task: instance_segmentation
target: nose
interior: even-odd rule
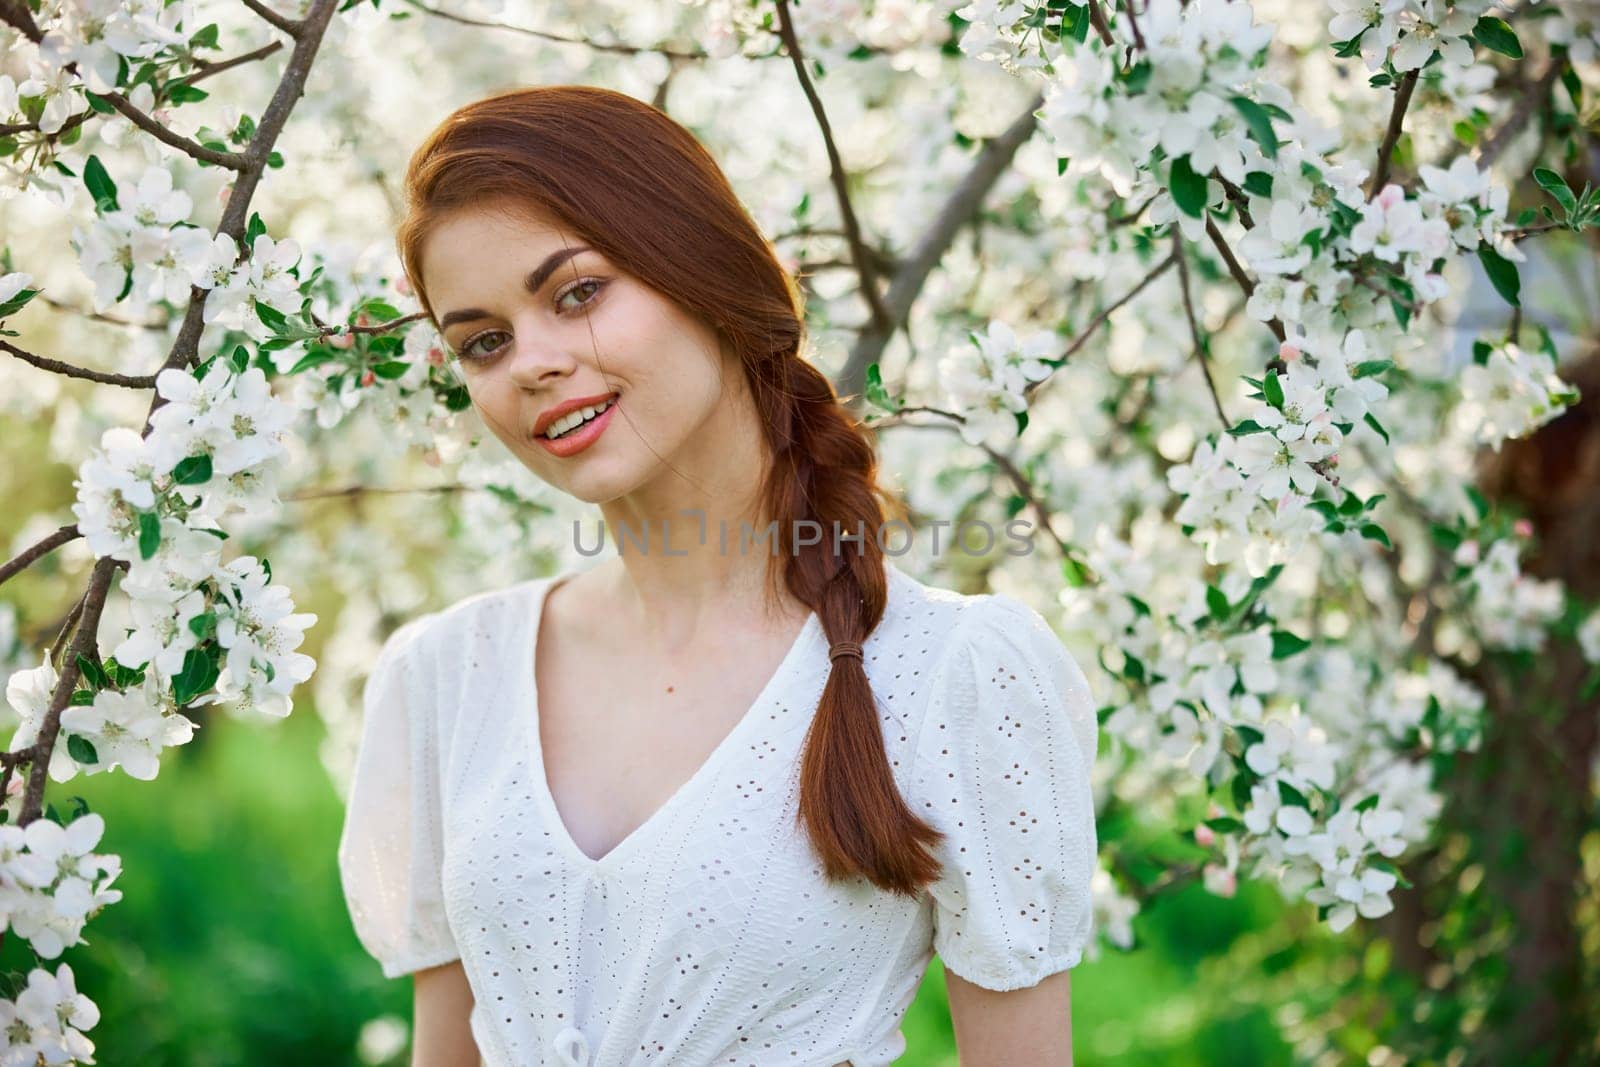
[[[522,328],[513,335],[512,349],[509,353],[508,375],[514,384],[527,389],[538,389],[561,377],[570,375],[579,365],[577,359],[558,344],[530,329]]]
[[[590,1050],[587,1040],[581,1031],[569,1025],[559,1032],[552,1042],[552,1048],[561,1067],[590,1067]]]

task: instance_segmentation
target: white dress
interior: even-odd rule
[[[764,691],[702,766],[644,824],[598,861],[581,852],[566,831],[549,790],[540,749],[533,652],[544,594],[561,574],[473,596],[407,623],[387,641],[366,685],[363,734],[339,850],[343,886],[356,933],[389,978],[460,958],[476,1000],[469,1023],[486,1067],[587,1067],[890,1064],[906,1049],[900,1024],[934,951],[954,974],[994,991],[1026,987],[1077,964],[1092,933],[1090,883],[1097,847],[1090,769],[1097,746],[1097,718],[1083,673],[1038,612],[1006,594],[963,595],[923,584],[890,563],[886,615],[862,646],[894,775],[907,803],[945,833],[942,877],[914,902],[860,880],[830,885],[796,821],[799,750],[829,671],[825,636],[814,611]]]

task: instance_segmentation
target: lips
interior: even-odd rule
[[[564,401],[541,413],[536,420],[532,432],[537,437],[542,437],[555,421],[573,412],[586,407],[597,406],[619,395],[613,391]]]
[[[620,405],[620,399],[614,399],[603,411],[563,436],[553,439],[542,433],[533,435],[534,441],[542,448],[553,455],[562,458],[574,456],[593,445],[602,436]]]

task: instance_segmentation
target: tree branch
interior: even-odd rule
[[[246,226],[250,203],[266,168],[266,162],[304,88],[305,80],[339,0],[315,0],[304,21],[296,24],[294,50],[277,87],[262,114],[254,137],[244,155],[247,164],[237,179],[217,231],[241,240]],[[41,727],[17,824],[24,826],[41,816],[48,766],[59,729],[59,722],[78,680],[77,655],[95,655],[99,621],[118,561],[108,556],[97,559],[82,601],[82,614]],[[181,328],[163,369],[189,367],[197,357],[208,290],[193,287]],[[153,399],[142,431],[147,435],[151,428],[150,416],[165,403],[158,393]],[[257,0],[245,0],[255,10]]]
[[[91,370],[50,358],[36,355],[20,348],[0,338],[0,349],[34,366],[65,376],[134,389],[153,389],[155,385],[155,376],[132,376]]]
[[[1235,280],[1243,291],[1247,298],[1254,293],[1255,285],[1233,254],[1225,238],[1209,215],[1206,220],[1207,232]],[[1276,318],[1269,320],[1266,324],[1281,345],[1286,339],[1286,332],[1281,322]]]
[[[1115,40],[1097,0],[1088,0],[1088,11],[1091,24],[1104,45],[1109,48],[1115,46]]]
[[[175,81],[190,85],[233,68],[262,59],[281,50],[283,46],[282,41],[275,41],[249,52],[228,59],[213,62],[197,61],[198,71]]]
[[[585,38],[568,36],[511,24],[479,19],[447,11],[427,5],[419,0],[402,0],[409,6],[428,15],[459,24],[480,28],[503,31],[529,36],[554,43],[578,45],[599,51],[624,55],[657,54],[678,60],[706,60],[709,55],[700,49],[688,52],[662,47],[637,46],[620,43],[597,42]]]
[[[1393,151],[1402,131],[1404,115],[1408,107],[1420,73],[1417,68],[1404,74],[1397,88],[1385,136],[1378,150],[1377,162],[1371,184],[1366,199],[1370,202],[1387,184]]]
[[[853,260],[860,279],[862,292],[869,306],[874,329],[892,334],[894,325],[878,287],[877,276],[867,252],[850,198],[847,175],[835,142],[825,109],[806,68],[805,59],[792,19],[787,0],[777,0],[780,36],[788,52],[799,82],[822,134],[830,166],[830,176]]]
[[[137,126],[164,143],[180,150],[197,160],[237,171],[243,171],[247,164],[246,158],[239,153],[217,151],[200,144],[171,130],[135,106],[122,94],[113,92],[99,95]]]
[[[1117,300],[1100,311],[1088,325],[1068,346],[1059,359],[1065,360],[1077,353],[1113,313],[1132,300],[1158,277],[1174,264],[1176,255],[1169,255],[1146,274],[1139,283]],[[1029,399],[1048,382],[1052,380],[1053,376],[1031,382],[1024,388],[1024,398]]]
[[[1019,148],[1030,138],[1036,127],[1035,112],[1043,105],[1043,94],[1036,94],[1021,115],[1000,135],[986,142],[984,147],[920,241],[902,261],[903,265],[893,277],[885,299],[892,328],[884,330],[869,326],[859,337],[839,375],[838,389],[849,407],[858,407],[864,394],[867,367],[878,359],[896,328],[905,321],[919,292],[960,229],[978,212],[986,195],[1008,167]]]
[[[31,42],[38,43],[43,36],[25,0],[0,0],[0,20],[11,25],[23,34]]]
[[[291,37],[297,37],[301,34],[304,24],[280,14],[266,5],[262,0],[243,0],[244,5],[262,19]],[[311,21],[308,15],[307,22]]]
[[[45,555],[81,536],[78,528],[74,523],[62,527],[31,545],[11,560],[0,566],[0,585],[5,582]]]
[[[1194,345],[1196,360],[1199,364],[1217,415],[1225,431],[1233,425],[1223,407],[1210,367],[1208,350],[1202,335],[1191,296],[1189,276],[1181,229],[1173,227],[1174,258],[1179,271],[1182,300]]]

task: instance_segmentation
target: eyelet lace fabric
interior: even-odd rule
[[[1021,989],[1077,964],[1093,932],[1090,887],[1097,847],[1090,773],[1098,740],[1093,700],[1082,671],[1038,612],[1009,595],[964,595],[925,585],[890,563],[886,615],[862,646],[892,770],[907,804],[944,832],[941,877],[913,902],[859,880],[829,884],[797,821],[799,754],[830,668],[826,638],[814,613],[760,696],[702,766],[642,825],[598,861],[580,851],[566,832],[547,786],[539,738],[533,660],[539,613],[557,575],[470,597],[405,624],[387,640],[365,686],[362,736],[337,858],[355,932],[388,978],[460,959],[474,995],[470,1026],[486,1067],[771,1067],[880,1067],[906,1051],[900,1025],[934,951],[953,974],[992,990]]]

